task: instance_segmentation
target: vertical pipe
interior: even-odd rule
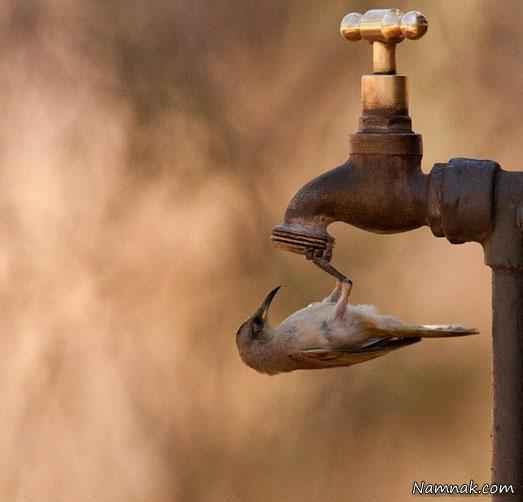
[[[493,483],[512,483],[517,495],[494,495],[493,500],[497,502],[512,502],[523,501],[523,270],[500,267],[493,267],[493,391],[494,395],[493,424],[493,446],[492,477]]]

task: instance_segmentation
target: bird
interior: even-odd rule
[[[240,357],[246,365],[259,372],[270,375],[298,370],[320,369],[350,366],[378,358],[398,349],[418,343],[424,338],[453,337],[457,336],[476,335],[479,331],[454,324],[444,325],[418,325],[405,323],[392,316],[380,314],[374,305],[352,305],[349,301],[352,285],[352,281],[339,279],[333,291],[322,301],[313,303],[304,308],[293,313],[276,327],[272,327],[268,320],[269,308],[280,287],[279,286],[270,291],[257,311],[241,325],[236,334],[236,342]]]

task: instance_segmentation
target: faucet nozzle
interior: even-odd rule
[[[288,251],[303,255],[310,257],[322,258],[329,262],[332,257],[332,252],[334,245],[334,239],[328,234],[323,226],[318,226],[310,227],[296,223],[288,224],[277,225],[272,232],[271,239],[275,247],[282,248]]]

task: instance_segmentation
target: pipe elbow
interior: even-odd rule
[[[349,161],[337,167],[324,173],[305,184],[293,197],[290,201],[284,216],[284,223],[290,225],[302,224],[308,226],[326,227],[340,217],[341,204],[349,202],[351,198],[349,192],[353,182],[353,170]]]

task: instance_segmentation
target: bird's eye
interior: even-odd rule
[[[258,334],[263,331],[263,322],[261,319],[257,318],[254,318],[252,324],[252,328],[253,334],[257,335]]]

